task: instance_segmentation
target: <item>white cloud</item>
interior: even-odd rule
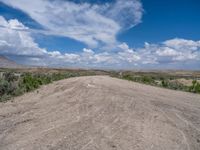
[[[179,68],[183,67],[200,69],[200,41],[196,41],[183,39],[173,39],[165,41],[159,44],[151,44],[146,42],[143,48],[130,48],[126,43],[122,43],[115,46],[115,51],[98,52],[98,53],[91,49],[85,48],[81,52],[73,53],[62,53],[58,51],[49,51],[46,49],[40,48],[38,44],[34,40],[29,32],[23,31],[23,30],[28,28],[16,19],[12,20],[5,20],[1,15],[0,17],[0,55],[14,56],[18,58],[17,61],[28,65],[58,66],[65,67],[88,67],[95,68],[93,67],[109,68],[132,69],[136,67],[141,68],[149,67],[154,68],[160,68],[164,69],[164,67],[173,68]],[[16,28],[21,29],[21,30],[16,30]]]
[[[7,27],[14,30],[18,30],[22,29],[23,30],[28,29],[28,27],[26,27],[20,22],[16,19],[12,19],[8,21],[8,24],[6,24]],[[5,23],[3,20],[4,24],[5,24]]]
[[[93,55],[94,53],[94,51],[90,49],[84,48],[83,51],[85,54]]]
[[[125,0],[127,1],[121,0],[117,0],[115,4],[110,6],[110,7],[107,13],[107,16],[110,17],[120,24],[121,27],[125,28],[129,28],[133,27],[139,23],[141,23],[141,19],[143,14],[143,10],[142,5],[140,1],[141,0]]]
[[[58,51],[54,51],[52,52],[48,52],[48,54],[52,57],[60,57],[61,55],[62,54]]]
[[[2,28],[0,28],[0,52],[1,54],[18,55],[24,55],[29,56],[27,55],[34,56],[38,56],[42,55],[47,52],[46,51],[45,49],[39,48],[38,44],[34,42],[33,38],[31,37],[29,33],[15,30],[16,29],[28,29],[24,25],[17,20],[15,18],[14,20],[12,19],[8,21],[6,21],[1,15],[0,17],[0,26],[5,26]]]
[[[124,61],[128,61],[129,63],[136,62],[137,62],[141,59],[137,52],[136,52],[132,49],[130,49],[128,45],[125,43],[120,44],[118,47],[123,51],[118,52],[119,58]]]
[[[183,39],[176,38],[174,39],[165,41],[163,44],[163,46],[165,49],[172,50],[167,52],[170,53],[173,58],[171,58],[175,61],[179,61],[196,60],[200,60],[200,41],[196,41]]]
[[[168,57],[173,56],[171,57],[176,56],[177,56],[181,53],[179,52],[178,52],[174,49],[167,47],[161,47],[160,49],[156,51],[156,55],[157,54],[160,56],[170,56]]]
[[[190,50],[197,50],[200,46],[200,41],[187,40],[185,39],[176,38],[174,39],[165,41],[164,44],[165,45],[168,47],[175,48],[173,49],[186,50],[187,52],[188,48]]]
[[[121,43],[123,44],[118,45],[118,49],[119,48],[123,50],[129,50],[129,46],[125,43]]]
[[[8,5],[21,10],[28,14],[32,18],[44,27],[44,29],[48,31],[48,34],[51,34],[68,37],[85,43],[91,47],[98,47],[100,43],[107,45],[111,45],[116,43],[116,36],[119,31],[128,28],[132,27],[136,25],[141,22],[143,11],[142,5],[140,0],[118,0],[114,3],[96,4],[82,3],[78,4],[71,1],[57,0],[59,1],[49,0],[36,0],[32,1],[22,0],[0,0],[2,2]]]
[[[114,55],[115,54],[111,54],[107,52],[103,52],[105,53],[101,53],[94,55],[95,61],[97,64],[102,64],[103,63],[108,65],[108,64],[112,65],[110,64],[115,65],[119,63],[119,62]]]

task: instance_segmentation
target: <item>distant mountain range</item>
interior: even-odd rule
[[[0,56],[0,68],[22,68],[23,66],[18,64],[15,62],[11,60],[4,56]]]

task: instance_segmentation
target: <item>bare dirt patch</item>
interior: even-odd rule
[[[164,89],[127,81],[104,76],[95,76],[91,77],[86,77],[72,78],[56,82],[50,85],[44,86],[38,90],[20,97],[15,98],[13,102],[0,103],[0,149],[6,149],[10,150],[17,149],[27,149],[31,150],[38,149],[49,149],[78,150],[145,150],[149,149],[158,150],[198,150],[200,146],[200,95]]]

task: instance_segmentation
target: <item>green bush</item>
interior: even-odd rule
[[[147,84],[155,84],[155,82],[152,77],[148,76],[145,76],[141,77],[141,82]]]
[[[17,89],[13,92],[13,96],[19,96],[26,92],[25,88],[23,86],[19,86],[18,84],[18,88],[15,88]]]
[[[168,86],[168,81],[164,79],[161,81],[162,87],[163,87],[167,88]]]
[[[8,82],[7,80],[3,79],[1,79],[0,82],[0,101],[3,101],[8,99],[12,96],[10,95],[14,95],[14,93],[17,88],[17,84],[14,82]]]
[[[52,79],[51,75],[47,74],[37,74],[33,76],[35,77],[33,78],[37,78],[40,85],[52,83]]]
[[[118,75],[117,77],[115,74],[115,77],[121,78],[127,80],[143,83],[151,85],[161,86],[162,87],[175,90],[179,90],[191,92],[196,93],[200,93],[200,83],[194,80],[193,83],[193,85],[189,87],[183,84],[173,80],[180,78],[175,76],[162,75],[158,75],[152,74],[153,75],[140,74],[124,73],[123,75],[119,74]]]
[[[126,74],[127,75],[123,75],[122,78],[127,80],[143,83],[148,84],[152,84],[152,85],[156,84],[153,78],[154,77],[148,76],[137,76]]]
[[[172,81],[174,82],[170,82],[169,81],[168,86],[169,89],[180,90],[187,91],[188,88],[186,88],[188,87],[178,82]]]
[[[0,96],[0,102],[5,102],[10,99],[11,99],[11,95],[3,94],[5,95]]]
[[[23,73],[5,72],[0,80],[0,99],[1,103],[3,101],[9,100],[11,97],[16,96],[22,95],[23,93],[28,92],[34,90],[38,88],[42,85],[48,84],[54,82],[52,81],[56,81],[72,77],[79,76],[88,75],[92,75],[92,73],[85,71],[87,72],[74,72],[56,73],[47,73],[49,74],[43,73]]]
[[[200,83],[195,80],[193,80],[192,84],[193,85],[189,87],[189,91],[192,92],[196,93],[200,93]]]
[[[5,72],[3,75],[4,79],[9,82],[13,82],[18,80],[18,77],[12,72]]]
[[[0,96],[3,96],[4,94],[9,92],[9,87],[10,85],[8,81],[2,79],[1,81],[0,79]]]
[[[133,76],[129,75],[123,75],[123,77],[121,78],[132,81],[134,80]]]
[[[42,83],[41,79],[33,76],[34,75],[29,74],[25,74],[23,77],[21,86],[24,87],[25,87],[26,92],[32,91],[33,90],[37,88],[41,85],[42,85]]]

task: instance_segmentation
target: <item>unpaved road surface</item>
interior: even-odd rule
[[[0,104],[0,150],[36,150],[40,149],[57,150],[57,149],[64,150],[200,150],[200,95],[169,90],[113,78],[105,76],[97,76],[95,77],[85,77],[73,78],[57,82],[50,85],[44,86],[38,90],[20,97],[17,97],[14,101]]]

